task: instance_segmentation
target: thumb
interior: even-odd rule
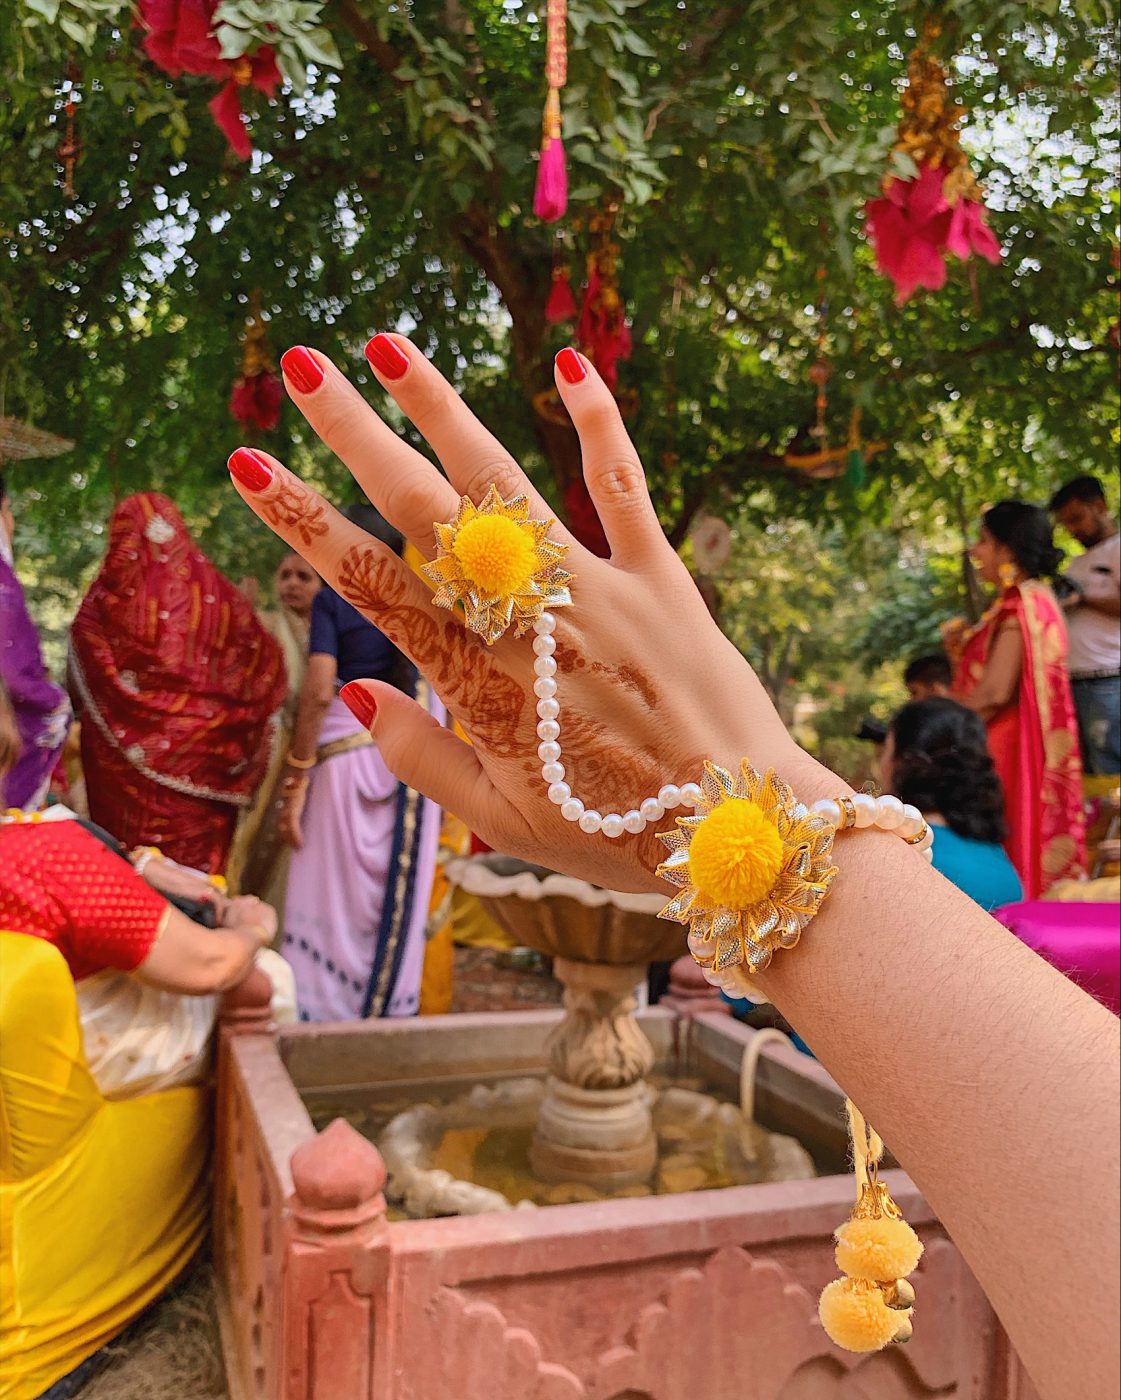
[[[435,718],[424,707],[392,685],[363,679],[346,684],[339,694],[355,716],[371,732],[388,767],[397,778],[463,820],[489,844],[495,844],[488,838],[499,830],[502,805],[473,748]]]

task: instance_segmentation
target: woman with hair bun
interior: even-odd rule
[[[999,586],[999,595],[977,624],[956,638],[955,696],[986,723],[989,750],[1004,791],[1008,831],[1006,849],[1022,880],[1027,898],[1037,898],[1053,884],[1083,874],[1084,835],[1078,731],[1066,663],[1067,634],[1061,609],[1046,579],[1056,577],[1063,555],[1054,544],[1050,519],[1044,509],[1009,499],[983,512],[979,536],[970,553],[983,581]]]
[[[920,810],[934,834],[933,866],[986,910],[1022,899],[1021,882],[1002,845],[1008,834],[1003,791],[988,749],[985,725],[975,712],[949,698],[934,697],[906,704],[891,722],[881,759],[881,778],[884,788]]]

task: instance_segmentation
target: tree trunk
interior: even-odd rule
[[[551,359],[547,362],[543,352],[549,332],[543,311],[552,281],[552,259],[544,246],[539,253],[516,243],[508,231],[496,225],[487,209],[478,203],[470,205],[457,232],[462,247],[478,263],[499,293],[511,318],[511,369],[533,414],[535,435],[555,483],[555,503],[560,510],[566,489],[581,473],[579,440],[571,425],[546,418],[535,405],[538,396],[554,388]],[[555,399],[554,408],[564,413],[559,399]]]

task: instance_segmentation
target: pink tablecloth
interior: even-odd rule
[[[995,917],[1040,955],[1117,1014],[1121,1014],[1121,906],[1115,903],[1091,903],[1024,901],[1003,906],[993,911]]]

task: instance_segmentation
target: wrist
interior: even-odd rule
[[[154,860],[163,861],[162,852],[156,847],[135,847],[130,853],[130,859],[136,874],[142,875],[149,864]]]
[[[229,928],[229,931],[251,944],[254,952],[270,946],[273,941],[274,935],[266,926],[258,921],[251,923],[241,923]]]
[[[782,764],[778,763],[773,764],[779,777],[791,788],[799,802],[808,807],[818,800],[852,795],[856,789],[805,750],[794,744],[792,752]]]

